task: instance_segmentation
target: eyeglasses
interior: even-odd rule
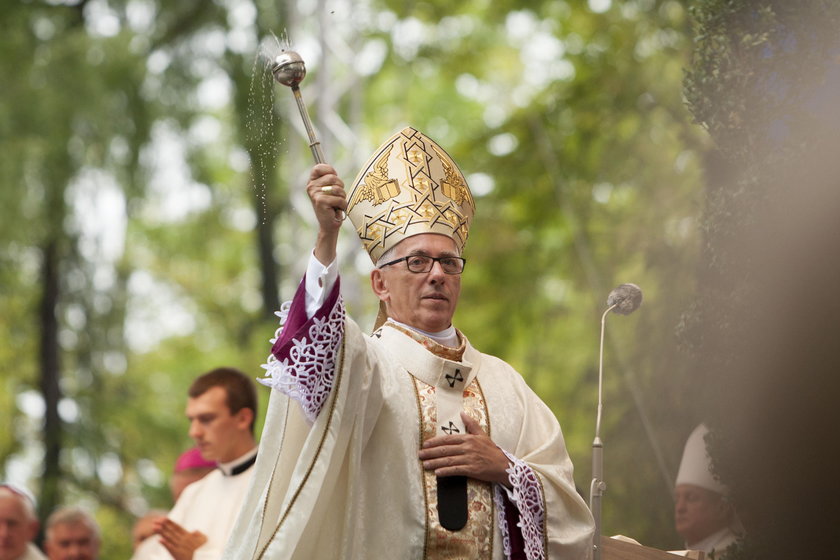
[[[409,271],[413,273],[427,273],[433,268],[434,262],[439,262],[444,273],[454,275],[463,273],[466,261],[465,258],[448,256],[440,257],[434,257],[423,255],[410,255],[383,264],[377,268],[393,265],[404,260]]]

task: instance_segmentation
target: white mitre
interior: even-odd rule
[[[703,424],[699,424],[687,439],[675,484],[688,484],[696,486],[724,495],[728,494],[726,486],[714,477],[711,466],[711,459],[707,451],[705,436],[710,430]]]
[[[423,133],[411,127],[407,127],[394,135],[378,148],[362,168],[348,192],[347,214],[374,263],[388,250],[410,236],[427,233],[440,234],[452,238],[459,252],[463,251],[475,211],[475,203],[464,176],[456,164],[443,148]]]

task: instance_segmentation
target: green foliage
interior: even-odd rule
[[[692,9],[698,28],[692,66],[686,74],[685,94],[694,118],[707,129],[724,152],[743,163],[756,163],[755,158],[769,155],[770,150],[778,158],[780,150],[796,153],[800,146],[795,142],[778,142],[778,133],[770,127],[782,118],[784,125],[801,131],[818,124],[819,119],[804,102],[814,84],[815,70],[833,56],[832,46],[838,22],[838,12],[832,2],[808,2],[807,10],[787,2],[764,0],[715,0],[695,4]]]
[[[814,159],[815,149],[831,138],[838,123],[831,93],[836,85],[836,32],[840,11],[833,2],[809,2],[806,7],[768,0],[717,0],[693,4],[692,10],[697,26],[692,64],[686,73],[685,92],[693,118],[707,129],[720,150],[706,159],[709,177],[703,226],[704,238],[700,297],[683,320],[683,338],[698,356],[704,356],[701,368],[716,370],[726,367],[732,351],[724,342],[736,340],[734,329],[746,303],[750,282],[759,280],[749,256],[738,251],[755,237],[755,228],[760,217],[798,186],[779,180],[800,172],[799,163]],[[718,351],[708,352],[713,345]]]
[[[808,486],[825,463],[835,460],[813,450],[836,449],[836,434],[825,433],[826,418],[833,415],[840,389],[837,383],[833,328],[823,317],[833,316],[838,273],[837,246],[838,177],[836,142],[840,44],[836,34],[840,9],[835,2],[790,3],[765,0],[696,2],[692,9],[698,25],[692,64],[686,75],[685,91],[694,118],[708,130],[721,152],[708,160],[710,178],[704,224],[705,239],[697,300],[685,317],[683,336],[692,345],[697,367],[696,384],[714,434],[711,447],[717,473],[729,485],[747,527],[746,540],[726,558],[737,559],[807,557],[829,557],[835,546],[828,537],[837,520],[825,503],[839,493],[832,484],[812,493]]]

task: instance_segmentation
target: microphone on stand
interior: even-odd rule
[[[608,307],[607,312],[611,310],[622,315],[628,315],[638,309],[642,302],[643,297],[641,289],[637,285],[630,283],[626,283],[620,285],[609,293],[607,300]]]
[[[603,479],[603,443],[600,437],[600,431],[602,412],[603,356],[605,325],[607,316],[610,311],[623,315],[628,315],[640,307],[643,298],[641,289],[637,285],[630,283],[620,285],[609,293],[607,300],[608,307],[601,317],[599,363],[598,396],[595,436],[592,446],[592,479],[590,489],[590,507],[595,523],[595,530],[593,540],[593,560],[600,560],[601,556],[600,540],[601,536],[601,499],[606,488],[606,484]]]

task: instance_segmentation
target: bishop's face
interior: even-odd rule
[[[381,301],[385,302],[388,316],[397,321],[427,332],[438,332],[450,327],[460,292],[460,274],[448,274],[443,271],[439,262],[434,262],[430,271],[425,273],[415,273],[408,270],[406,263],[402,261],[389,266],[375,269],[371,274],[372,288]],[[389,261],[412,255],[421,255],[433,257],[459,256],[454,241],[447,236],[429,233],[412,236],[396,245]]]
[[[690,545],[698,542],[728,526],[731,515],[731,507],[721,494],[690,484],[678,484],[675,489],[675,527],[678,534]]]

